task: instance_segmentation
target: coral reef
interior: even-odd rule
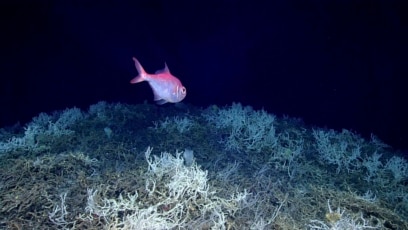
[[[75,108],[55,112],[51,114],[40,114],[23,127],[16,126],[0,128],[0,228],[5,229],[408,229],[408,164],[405,158],[374,136],[367,140],[348,130],[335,131],[306,126],[298,119],[277,116],[236,103],[223,107],[211,106],[204,109],[187,105],[182,108],[173,106],[161,107],[149,104],[132,105],[98,102],[85,111]],[[193,159],[185,163],[185,150],[194,152]]]

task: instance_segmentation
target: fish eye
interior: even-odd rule
[[[181,93],[184,94],[186,94],[186,88],[184,87],[181,88]]]

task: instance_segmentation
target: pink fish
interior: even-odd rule
[[[140,82],[147,81],[152,89],[154,96],[154,100],[159,104],[164,104],[168,102],[172,103],[176,103],[181,101],[185,98],[186,94],[186,88],[182,84],[179,79],[172,75],[169,70],[166,64],[164,70],[159,70],[154,74],[149,74],[145,72],[145,71],[137,59],[133,56],[133,61],[135,62],[135,66],[139,74],[139,75],[131,80],[130,83],[134,84]]]

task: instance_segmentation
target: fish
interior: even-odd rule
[[[130,81],[131,84],[135,84],[140,82],[147,81],[152,89],[156,103],[161,105],[167,103],[176,103],[182,101],[186,96],[187,92],[185,87],[184,87],[179,79],[171,74],[169,69],[166,63],[164,69],[156,71],[155,74],[150,74],[146,72],[138,60],[134,56],[133,58],[134,63],[139,75],[134,78]]]

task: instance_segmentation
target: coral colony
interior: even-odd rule
[[[205,109],[188,106],[185,111],[174,107],[160,107],[150,104],[132,105],[101,102],[90,106],[88,111],[72,108],[50,114],[41,113],[22,127],[2,128],[0,134],[0,145],[1,179],[0,190],[1,228],[8,229],[360,229],[408,229],[408,161],[373,135],[369,141],[348,130],[339,131],[305,126],[300,120],[287,117],[280,118],[269,113],[236,103],[223,107],[211,106]]]

